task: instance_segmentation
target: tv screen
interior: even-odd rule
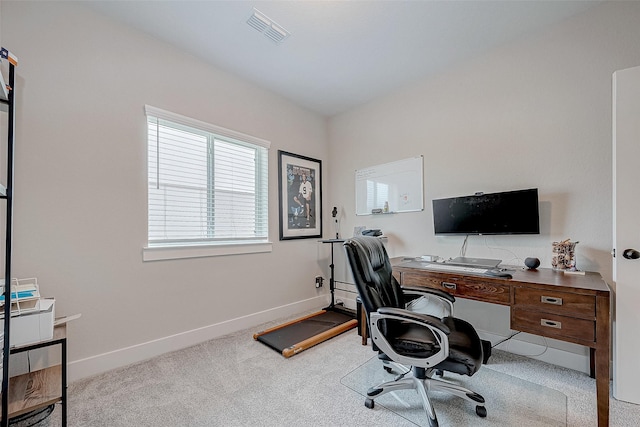
[[[436,235],[471,235],[490,234],[494,235],[505,234],[539,234],[538,189],[533,189],[485,194],[481,193],[474,195],[432,200],[433,207],[434,227]]]

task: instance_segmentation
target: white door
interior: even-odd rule
[[[613,279],[616,284],[614,316],[614,376],[613,393],[615,398],[640,405],[640,305],[640,66],[615,72],[613,76],[613,230],[613,240],[615,253],[613,273]]]

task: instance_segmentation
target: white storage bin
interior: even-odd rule
[[[10,324],[10,347],[31,344],[53,338],[53,327],[55,316],[55,299],[39,299],[34,310],[11,317]],[[0,330],[4,329],[4,318],[0,322]]]

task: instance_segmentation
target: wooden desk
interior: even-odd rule
[[[457,297],[504,305],[511,307],[510,324],[511,329],[587,346],[591,349],[592,376],[596,378],[598,427],[608,427],[609,411],[610,345],[610,290],[599,273],[588,272],[584,275],[569,275],[549,269],[527,270],[519,269],[514,272],[512,279],[471,275],[454,272],[431,271],[421,267],[421,263],[417,261],[404,262],[397,258],[392,260],[394,275],[402,286],[423,286],[447,291]]]

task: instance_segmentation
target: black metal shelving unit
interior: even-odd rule
[[[334,244],[341,244],[345,242],[345,239],[336,238],[334,239],[326,239],[319,241],[322,243],[326,243],[330,244],[331,249],[330,278],[329,280],[330,284],[330,289],[331,301],[329,306],[323,309],[329,311],[334,311],[349,315],[355,317],[355,312],[345,307],[342,303],[336,304],[335,299],[335,275],[334,252]]]
[[[11,302],[11,268],[12,246],[13,212],[13,186],[14,152],[15,108],[15,69],[17,65],[17,59],[7,49],[3,48],[0,51],[0,59],[8,61],[9,65],[8,83],[1,81],[0,94],[0,103],[7,112],[7,155],[6,159],[7,169],[6,184],[0,187],[0,199],[4,199],[6,210],[5,247],[4,302],[4,326],[2,364],[2,426],[9,426],[8,408],[9,404],[9,372],[10,338]]]

